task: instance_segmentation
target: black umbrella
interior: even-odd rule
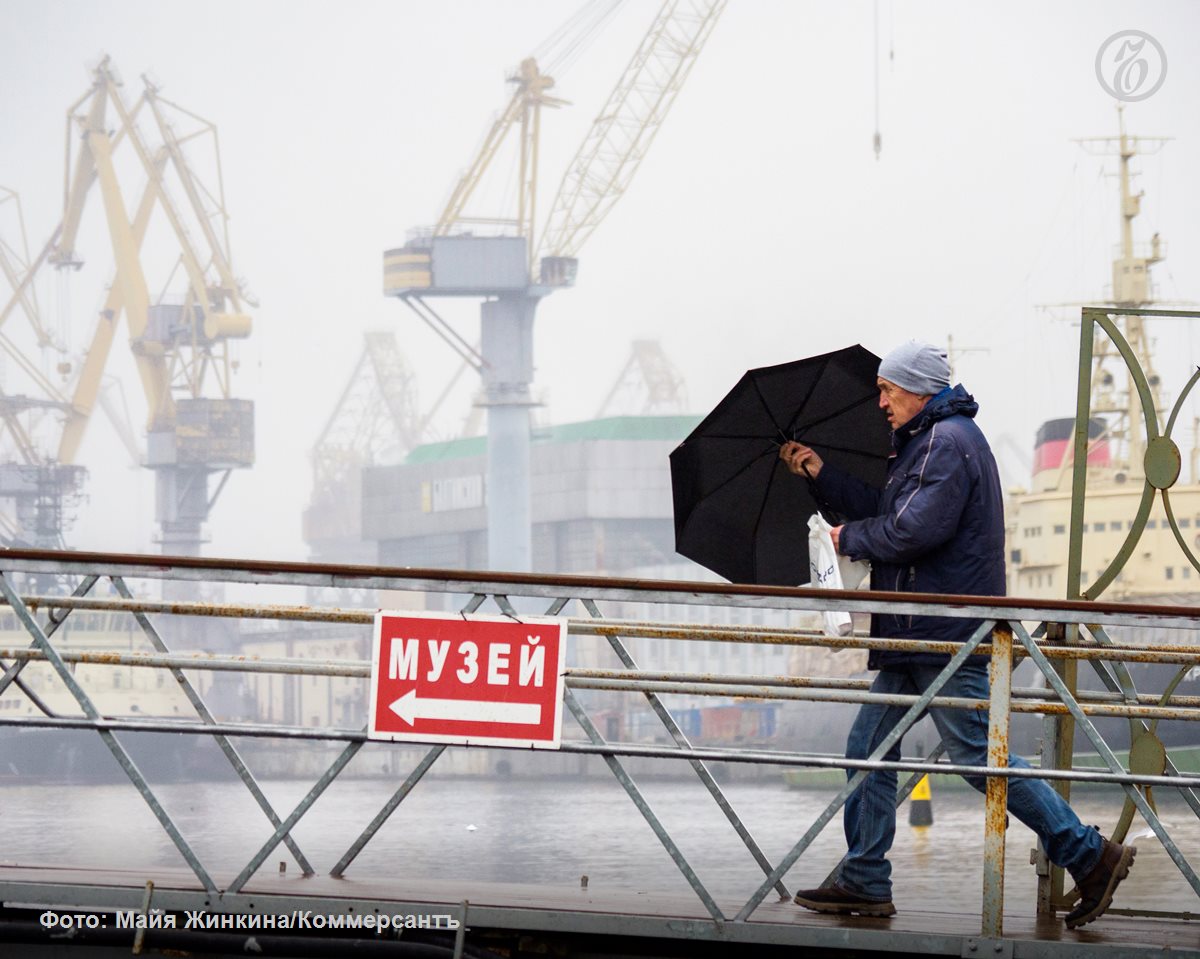
[[[793,438],[813,448],[826,461],[878,488],[883,486],[890,447],[890,427],[878,406],[877,373],[880,358],[858,345],[835,352],[748,372],[670,456],[677,551],[734,582],[796,586],[809,581],[807,520],[819,507],[811,480],[791,474],[778,455],[780,445]]]

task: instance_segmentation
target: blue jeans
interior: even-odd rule
[[[871,771],[847,801],[844,810],[844,826],[848,850],[838,881],[843,887],[872,898],[891,899],[890,864],[885,857],[894,840],[896,821],[897,772],[885,770]],[[1051,862],[1068,870],[1077,879],[1086,875],[1099,860],[1103,839],[1097,830],[1084,826],[1071,808],[1044,780],[1012,778],[1008,781],[1007,807],[1011,814],[1037,834]],[[954,764],[987,765],[988,716],[986,712],[935,707],[928,710]],[[894,728],[909,707],[869,703],[862,705],[850,732],[846,754],[849,759],[866,759]],[[943,667],[913,664],[881,669],[871,686],[874,693],[919,695],[932,683]],[[967,664],[950,678],[938,695],[988,699],[989,689],[986,666]],[[967,776],[965,781],[981,792],[985,791],[986,777]],[[899,741],[882,758],[891,762],[901,758]],[[1022,758],[1009,756],[1010,767],[1030,768]]]

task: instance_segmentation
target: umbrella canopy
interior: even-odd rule
[[[791,474],[777,454],[784,441],[797,440],[817,451],[824,461],[881,489],[891,451],[890,428],[878,406],[877,373],[880,359],[858,344],[835,352],[747,372],[721,402],[670,455],[677,551],[734,582],[773,585],[798,585],[809,581],[807,520],[818,508],[811,481]]]

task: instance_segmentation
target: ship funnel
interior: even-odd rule
[[[1057,472],[1064,462],[1069,460],[1068,452],[1072,446],[1075,426],[1075,418],[1060,418],[1045,421],[1037,431],[1034,451],[1033,486],[1038,491],[1057,488],[1059,479]],[[1089,449],[1087,459],[1088,466],[1108,466],[1111,458],[1106,422],[1098,418],[1091,418],[1088,427]]]

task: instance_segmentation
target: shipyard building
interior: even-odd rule
[[[629,574],[633,571],[676,564],[668,454],[699,421],[695,416],[621,416],[549,427],[534,431],[531,458],[531,503],[534,572]],[[487,569],[486,439],[482,435],[416,447],[401,464],[366,468],[362,475],[362,527],[364,539],[378,543],[377,559],[381,565],[460,569]]]

